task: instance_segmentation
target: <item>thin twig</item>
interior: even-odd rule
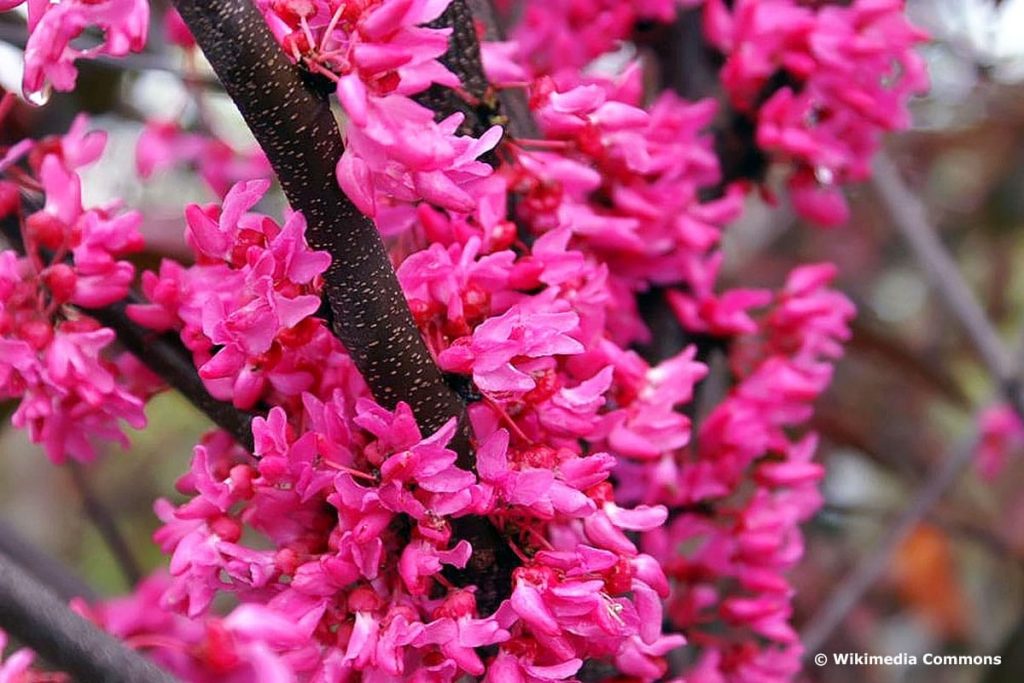
[[[805,658],[817,653],[867,591],[878,579],[888,566],[892,556],[945,493],[958,479],[973,460],[976,442],[976,438],[971,438],[959,444],[953,453],[948,455],[929,478],[910,504],[892,524],[890,530],[878,544],[867,552],[851,573],[844,577],[825,603],[803,628],[801,634]]]
[[[924,204],[905,184],[891,161],[884,155],[879,155],[875,163],[872,185],[893,223],[930,279],[933,288],[949,311],[960,323],[986,368],[997,384],[1000,392],[1019,415],[1024,417],[1024,398],[1015,362],[977,301],[959,269],[927,219]],[[977,436],[961,444],[953,454],[948,456],[921,489],[879,545],[871,550],[849,575],[843,579],[822,608],[808,622],[801,635],[807,656],[815,653],[887,567],[891,558],[910,533],[955,482],[973,460]]]
[[[254,417],[252,413],[235,408],[231,403],[214,398],[206,388],[196,369],[190,353],[174,333],[158,333],[140,326],[129,318],[125,310],[128,305],[145,302],[138,295],[132,292],[122,301],[100,308],[82,308],[81,310],[115,332],[119,343],[168,384],[180,393],[217,425],[232,435],[242,446],[251,451],[253,447],[251,424]]]
[[[873,188],[896,228],[927,275],[933,288],[946,308],[959,322],[992,378],[997,382],[999,389],[1017,412],[1024,418],[1024,399],[1016,369],[1016,364],[968,285],[957,265],[941,242],[935,229],[928,221],[923,203],[906,185],[892,162],[883,154],[879,154],[875,162],[872,183]]]
[[[81,498],[85,512],[107,546],[129,586],[135,586],[141,579],[143,574],[136,558],[129,544],[121,532],[113,515],[95,493],[89,480],[88,475],[78,463],[70,462],[68,466],[72,480]]]
[[[58,596],[41,584],[5,554],[0,553],[0,626],[59,669],[66,671],[82,683],[173,683],[176,679],[139,654],[69,609]]]
[[[954,515],[940,513],[937,509],[926,514],[923,520],[934,525],[966,542],[975,544],[987,550],[998,558],[1012,557],[1017,554],[1008,542],[982,523],[973,523]],[[889,527],[892,520],[897,519],[900,511],[884,507],[880,507],[827,503],[819,510],[823,514],[844,517],[857,517],[870,519],[874,522]]]
[[[47,586],[64,601],[79,597],[91,602],[97,598],[95,591],[82,579],[57,559],[44,552],[4,521],[0,519],[0,555],[6,555]]]
[[[938,359],[922,355],[917,350],[897,337],[881,334],[878,323],[873,323],[867,315],[862,312],[851,323],[852,335],[847,347],[850,352],[875,357],[878,361],[888,364],[894,370],[898,371],[910,381],[925,385],[947,402],[962,409],[970,409],[972,402],[950,372],[941,363]]]

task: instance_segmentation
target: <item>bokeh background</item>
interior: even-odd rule
[[[778,285],[795,263],[828,260],[840,265],[839,286],[859,305],[854,334],[831,390],[820,403],[813,426],[823,436],[819,457],[827,466],[824,509],[806,528],[806,557],[795,573],[797,627],[811,621],[857,563],[875,554],[900,513],[919,496],[923,482],[977,431],[977,416],[993,399],[995,389],[955,319],[947,314],[897,235],[870,186],[850,188],[853,218],[847,227],[825,231],[801,223],[786,206],[770,207],[753,197],[744,220],[727,232],[726,282],[745,286]],[[1024,366],[1024,0],[910,0],[909,11],[935,38],[924,50],[931,67],[932,93],[914,103],[914,129],[888,139],[888,153],[918,197],[991,318]],[[1012,683],[1024,680],[1024,453],[1017,453],[996,482],[985,481],[969,468],[886,562],[886,569],[821,648],[824,652],[1002,655],[1000,667],[809,667],[804,679],[834,683]],[[66,468],[56,468],[15,429],[0,429],[0,523],[9,525],[77,571],[104,596],[125,591],[127,582],[82,503],[88,495],[104,501],[143,569],[159,567],[162,558],[149,538],[157,524],[151,508],[155,497],[174,497],[173,481],[187,469],[192,446],[209,424],[179,396],[166,392],[149,405],[150,428],[133,435],[129,452],[114,448],[78,478]],[[154,30],[152,51],[126,70],[101,63],[82,63],[78,90],[53,97],[45,109],[18,107],[0,129],[0,145],[23,136],[63,132],[77,112],[86,111],[111,136],[103,160],[85,172],[87,204],[119,197],[144,212],[149,249],[139,263],[153,267],[164,254],[183,255],[181,206],[215,199],[193,173],[169,171],[143,182],[134,170],[134,147],[146,118],[178,115],[185,123],[201,119],[241,150],[253,144],[227,98],[201,81],[185,84],[171,71],[184,69],[181,56],[162,46],[160,30]],[[21,73],[19,16],[0,14],[0,87],[18,91]],[[12,406],[0,405],[5,423]]]

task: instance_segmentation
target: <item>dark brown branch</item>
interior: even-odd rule
[[[439,59],[446,67],[459,77],[463,93],[435,84],[415,98],[420,104],[434,111],[437,119],[445,118],[453,113],[460,112],[466,117],[461,127],[462,133],[477,137],[498,121],[498,104],[491,94],[483,70],[479,44],[472,14],[465,0],[453,0],[440,17],[428,25],[435,28],[452,28],[448,51]]]
[[[717,72],[722,60],[720,54],[709,46],[703,35],[703,9],[698,9],[680,10],[672,23],[642,22],[635,27],[633,38],[640,47],[649,49],[657,72],[655,78],[662,88],[674,91],[685,99],[695,100],[715,94],[718,89]]]
[[[0,519],[0,555],[6,555],[54,592],[61,600],[67,601],[78,596],[91,602],[97,597],[92,588],[83,580],[55,558],[45,553],[27,539],[23,537],[12,527]]]
[[[529,103],[524,89],[520,88],[502,89],[497,95],[500,105],[499,118],[506,122],[506,130],[511,137],[519,139],[536,139],[540,137],[540,133],[529,107]],[[465,0],[471,12],[471,17],[483,25],[485,39],[489,41],[502,41],[506,39],[505,30],[498,16],[492,0]],[[472,79],[486,79],[480,62],[480,74],[465,74]],[[457,72],[462,78],[464,74]]]
[[[675,20],[668,24],[645,22],[634,27],[634,41],[649,53],[648,63],[654,67],[648,80],[652,82],[655,94],[668,90],[686,99],[693,100],[717,95],[717,56],[704,39],[702,29],[702,10],[678,10]],[[691,343],[697,345],[699,361],[707,362],[716,350],[727,351],[727,340],[701,335],[693,335],[684,330],[668,303],[665,287],[656,285],[636,296],[639,313],[651,332],[651,341],[637,350],[652,366],[676,355]],[[738,151],[723,148],[725,131],[716,131],[716,149],[723,169],[731,165]],[[692,416],[700,403],[704,382],[700,382],[687,412]],[[720,185],[707,191],[708,195],[720,195],[729,176],[729,171],[723,171],[724,177]]]
[[[416,328],[376,227],[338,188],[334,169],[343,151],[342,140],[328,102],[292,64],[274,40],[258,10],[247,0],[214,1],[180,0],[175,4],[221,81],[269,159],[293,208],[303,213],[309,225],[308,238],[313,247],[330,252],[334,260],[325,275],[326,294],[334,319],[333,331],[347,349],[378,402],[392,408],[401,400],[410,404],[424,429],[433,430],[465,411],[460,399],[445,383]]]
[[[334,169],[343,152],[342,140],[329,105],[320,88],[290,62],[274,40],[258,10],[248,0],[176,0],[175,5],[271,163],[293,208],[303,213],[309,225],[308,237],[312,247],[330,252],[334,260],[325,275],[325,293],[333,316],[332,328],[368,384],[376,401],[391,408],[401,401],[408,402],[425,431],[437,429],[453,416],[460,417],[459,465],[471,470],[475,462],[469,443],[465,407],[458,395],[447,385],[418,332],[377,229],[338,188]],[[469,516],[452,522],[456,535],[471,542],[475,551],[468,567],[459,578],[481,586],[478,598],[482,611],[492,611],[509,592],[513,554],[487,519]]]
[[[460,78],[462,92],[435,85],[416,98],[419,103],[435,111],[435,118],[440,120],[455,112],[462,112],[466,118],[461,127],[464,134],[478,136],[495,124],[503,124],[506,136],[518,139],[538,139],[540,133],[529,107],[525,91],[521,88],[503,89],[496,94],[488,82],[483,67],[476,23],[480,23],[488,40],[504,40],[504,31],[491,0],[455,0],[431,26],[453,29],[448,50],[440,61]],[[516,209],[522,198],[514,192],[509,195],[510,217],[517,225],[519,238],[524,244],[532,244],[534,236],[525,223],[516,216]],[[493,166],[497,166],[500,157],[493,151],[481,158]],[[466,97],[476,101],[470,104]]]
[[[417,99],[422,104],[434,110],[439,120],[455,112],[462,112],[466,117],[463,127],[463,133],[478,136],[496,123],[504,124],[507,133],[520,138],[538,138],[539,134],[523,90],[504,90],[495,97],[483,69],[475,19],[482,21],[489,38],[502,38],[502,32],[490,0],[453,0],[444,13],[432,24],[436,27],[447,27],[452,29],[448,50],[441,60],[461,81],[463,93],[435,85]],[[479,518],[468,517],[454,520],[453,527],[457,537],[468,539],[474,548],[474,554],[464,570],[448,568],[445,573],[447,578],[458,585],[475,584],[481,589],[477,592],[478,604],[484,613],[491,613],[509,593],[512,572],[521,562],[490,524],[484,525]],[[491,153],[486,160],[494,166],[497,162],[497,156]],[[520,227],[520,233],[525,242],[531,239]],[[477,102],[471,104],[466,98],[466,94]]]
[[[142,572],[129,544],[121,532],[113,515],[95,493],[87,474],[80,464],[71,461],[68,466],[74,484],[82,500],[84,510],[105,543],[129,586],[134,586],[142,579]]]
[[[438,28],[452,28],[448,50],[440,61],[459,78],[462,85],[461,93],[436,84],[416,98],[419,103],[435,111],[438,120],[460,111],[466,118],[462,126],[462,133],[478,136],[494,124],[504,124],[506,133],[515,138],[538,138],[539,134],[524,91],[519,88],[502,90],[495,94],[484,73],[475,21],[481,22],[488,40],[503,40],[504,34],[490,0],[453,0],[443,14],[429,25]],[[497,159],[492,155],[488,160],[493,164]]]
[[[176,679],[139,654],[69,609],[56,595],[33,578],[6,555],[0,553],[0,627],[15,636],[23,643],[58,668],[69,673],[83,683],[172,683]]]

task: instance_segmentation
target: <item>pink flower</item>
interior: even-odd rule
[[[1024,424],[1011,406],[1003,404],[984,409],[979,419],[980,441],[976,448],[976,466],[982,477],[989,481],[994,481],[1004,469],[1010,455],[1024,448]]]
[[[468,343],[453,346],[439,354],[438,361],[443,369],[454,372],[471,373],[478,388],[485,392],[500,395],[524,393],[536,387],[536,382],[527,371],[542,368],[546,360],[558,355],[576,354],[583,350],[583,346],[568,334],[577,328],[579,317],[574,313],[531,313],[514,306],[501,316],[487,320],[476,329]],[[525,359],[517,364],[512,362],[520,358]]]
[[[270,177],[271,170],[269,163],[260,149],[237,150],[218,138],[198,133],[186,133],[175,121],[149,120],[136,145],[136,167],[142,177],[147,179],[157,172],[184,164],[194,166],[207,185],[219,196],[224,197],[237,182]],[[176,12],[169,10],[168,17],[177,16]]]
[[[509,138],[497,124],[474,136],[460,113],[441,118],[411,97],[436,83],[477,105],[441,60],[451,31],[426,27],[450,6],[449,0],[256,0],[269,28],[298,68],[334,83],[347,142],[335,179],[356,205],[376,220],[421,335],[465,403],[470,423],[424,431],[408,403],[380,405],[319,313],[329,256],[308,247],[304,216],[290,211],[278,222],[257,209],[271,187],[266,159],[170,121],[150,121],[135,150],[140,176],[186,163],[223,199],[184,211],[191,266],[167,260],[140,279],[148,302],[127,309],[135,322],[181,338],[211,395],[255,413],[251,454],[218,429],[203,437],[177,487],[181,504],[158,501],[156,542],[169,557],[169,576],[144,581],[130,599],[82,610],[120,638],[145,650],[180,678],[201,683],[391,681],[454,683],[469,676],[494,683],[572,680],[587,662],[609,663],[631,680],[780,681],[795,676],[801,653],[791,623],[793,589],[786,576],[804,552],[800,527],[821,504],[815,434],[805,429],[849,334],[852,304],[832,287],[835,267],[814,263],[795,268],[780,291],[722,287],[722,232],[745,208],[746,183],[724,183],[712,131],[718,103],[646,93],[643,63],[630,57],[612,74],[601,57],[633,37],[638,22],[669,21],[699,0],[528,2],[508,42],[482,46],[492,85],[481,106],[508,86],[527,90],[538,139]],[[91,458],[89,439],[119,435],[118,420],[138,424],[153,383],[130,362],[111,353],[113,334],[74,309],[118,301],[135,277],[124,255],[138,247],[138,216],[117,206],[84,208],[78,168],[98,157],[104,139],[78,121],[60,141],[15,143],[0,160],[4,211],[21,211],[14,182],[36,181],[46,190],[46,206],[23,219],[30,254],[61,254],[48,262],[0,251],[0,394],[22,399],[14,418],[59,458]],[[760,149],[789,166],[788,182],[797,211],[832,224],[845,218],[842,185],[862,177],[882,132],[906,125],[906,100],[925,84],[912,48],[922,36],[901,17],[897,0],[859,0],[843,7],[781,0],[705,2],[705,30],[724,55],[723,81],[734,116],[749,118]],[[32,1],[34,79],[70,86],[87,25],[103,31],[105,54],[136,47],[137,0],[70,0],[51,6]],[[489,549],[464,524],[487,519],[521,561],[506,587],[463,582]],[[661,341],[646,319],[648,303],[666,307],[671,325],[696,344],[649,363],[635,349]],[[694,396],[707,371],[696,346],[711,346],[724,391],[705,391],[691,434]],[[689,638],[696,665],[679,673],[668,667]],[[995,420],[993,448],[1013,445],[1014,430]],[[195,43],[171,14],[172,41],[190,51]],[[484,596],[503,598],[492,614],[479,613]]]
[[[348,90],[339,89],[339,97],[346,109],[360,112],[346,131],[346,150],[338,164],[337,173],[339,184],[361,211],[374,218],[384,206],[415,202],[422,199],[456,212],[471,213],[477,204],[470,194],[473,183],[492,174],[492,167],[476,158],[494,147],[502,136],[502,128],[493,126],[478,139],[455,135],[464,117],[457,113],[436,124],[432,112],[404,96],[367,97],[365,102]],[[417,139],[417,145],[406,144],[409,139]]]
[[[74,88],[77,72],[73,62],[79,58],[88,58],[98,55],[122,56],[130,52],[140,52],[145,45],[149,19],[149,4],[143,0],[102,0],[98,2],[88,2],[81,0],[71,0],[47,5],[45,11],[39,11],[39,3],[29,3],[39,13],[30,24],[30,35],[25,51],[25,70],[23,86],[26,95],[40,92],[50,85],[60,91],[69,91]],[[72,47],[71,43],[87,29],[93,27],[100,29],[105,37],[101,43],[86,49]]]
[[[26,648],[22,648],[15,651],[6,657],[6,661],[0,660],[0,683],[15,683],[30,675],[29,669],[35,658],[34,654]],[[5,652],[7,645],[7,634],[0,630],[0,653]]]
[[[679,354],[653,368],[645,368],[642,375],[625,378],[619,381],[637,397],[625,408],[606,414],[600,433],[588,438],[607,442],[612,452],[634,458],[652,459],[683,446],[689,441],[689,422],[676,408],[692,400],[694,384],[706,375],[708,369],[702,364],[694,361],[697,349],[690,347]],[[622,368],[621,372],[640,369]]]
[[[269,392],[279,391],[297,397],[314,386],[314,358],[323,353],[338,353],[338,344],[322,325],[311,317],[320,309],[319,276],[330,264],[329,254],[310,250],[305,238],[306,222],[300,213],[291,213],[283,227],[264,215],[249,212],[269,188],[269,181],[255,180],[236,184],[226,195],[222,206],[190,206],[186,209],[187,239],[202,257],[198,264],[186,270],[168,261],[161,265],[160,274],[144,273],[142,290],[153,300],[153,304],[129,306],[128,313],[135,321],[162,330],[179,327],[183,342],[192,350],[205,383],[214,397],[231,400],[238,408],[250,408]],[[283,347],[302,347],[309,356],[281,354]]]

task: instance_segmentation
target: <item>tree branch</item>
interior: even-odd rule
[[[308,239],[314,248],[328,251],[334,260],[324,277],[326,294],[334,319],[333,330],[352,357],[378,402],[392,409],[400,400],[409,403],[425,430],[436,430],[453,416],[461,416],[465,409],[456,393],[447,386],[417,330],[374,222],[361,214],[338,187],[334,169],[343,151],[342,140],[327,100],[314,89],[275,42],[258,10],[248,0],[179,0],[174,3],[273,166],[291,206],[304,214],[309,226]]]
[[[375,224],[360,213],[339,188],[334,169],[343,152],[342,140],[327,99],[280,49],[255,6],[247,0],[176,0],[175,5],[272,165],[292,207],[303,213],[309,226],[308,239],[313,247],[330,252],[333,262],[324,276],[326,297],[332,313],[332,329],[350,355],[379,403],[389,408],[404,400],[411,406],[420,425],[429,432],[440,427],[454,415],[460,418],[459,436],[453,445],[463,469],[473,469],[475,461],[469,442],[469,428],[463,402],[445,382],[418,332]],[[456,579],[479,585],[478,601],[483,611],[492,611],[510,591],[514,555],[489,520],[477,516],[453,520],[455,535],[470,542],[475,550],[466,568]]]
[[[506,88],[498,92],[499,107],[498,115],[506,121],[506,131],[511,137],[519,139],[536,139],[540,137],[539,130],[531,112],[525,90],[521,88]],[[500,21],[492,0],[457,0],[461,2],[465,1],[470,10],[470,18],[480,22],[484,29],[484,37],[489,41],[506,41],[505,28]],[[467,74],[472,80],[481,79],[486,83],[486,79],[481,62],[478,62],[479,74]],[[456,72],[462,80],[464,74]],[[475,49],[479,52],[479,46]]]
[[[910,534],[956,481],[973,460],[977,438],[971,438],[959,444],[955,451],[947,456],[919,491],[910,504],[890,526],[890,530],[878,544],[870,550],[849,574],[844,577],[825,603],[803,628],[800,635],[805,658],[817,653],[835,630],[887,568],[891,558]]]
[[[139,654],[66,607],[60,598],[33,578],[5,554],[0,554],[0,627],[14,635],[22,642],[58,668],[69,673],[81,682],[126,683],[173,683],[176,679]]]
[[[142,579],[142,572],[130,546],[121,532],[114,517],[95,493],[83,467],[78,462],[69,462],[68,466],[72,480],[82,500],[83,507],[90,520],[100,535],[117,564],[129,587],[135,586]]]
[[[218,426],[232,435],[240,445],[251,451],[254,446],[251,425],[254,414],[235,408],[231,403],[219,400],[210,395],[198,373],[191,355],[174,333],[158,333],[138,325],[127,316],[126,305],[145,302],[132,292],[125,300],[100,308],[82,308],[81,310],[115,332],[119,343],[168,384],[179,392]]]
[[[635,27],[633,39],[637,44],[650,50],[656,67],[656,79],[662,88],[672,90],[685,99],[696,100],[716,94],[719,89],[718,70],[722,62],[722,56],[706,42],[703,32],[703,8],[679,10],[672,23],[642,22]]]
[[[934,227],[929,223],[923,203],[906,185],[892,162],[883,154],[879,154],[874,165],[872,187],[895,227],[926,274],[934,291],[950,314],[957,319],[998,388],[1020,416],[1024,419],[1024,394],[1016,369],[1016,359],[1012,358],[995,329],[982,309],[955,262],[943,245]]]
[[[492,125],[498,122],[498,105],[489,89],[483,70],[480,49],[472,13],[465,0],[452,0],[443,13],[428,25],[433,28],[450,28],[449,48],[439,61],[457,76],[461,82],[462,92],[435,84],[415,98],[418,103],[434,111],[436,119],[443,119],[453,113],[462,112],[465,117],[460,130],[465,134],[479,137]]]
[[[881,153],[876,159],[872,182],[873,189],[899,232],[931,281],[932,287],[948,310],[960,323],[989,373],[996,382],[998,390],[1020,417],[1024,420],[1024,397],[1016,363],[978,303],[956,264],[941,242],[934,228],[928,221],[923,203],[905,184],[891,161]],[[973,460],[978,436],[961,444],[930,477],[882,541],[844,578],[825,604],[808,622],[800,635],[807,655],[816,653],[888,566],[889,560],[911,532],[956,481]]]
[[[78,596],[90,602],[98,598],[92,588],[55,558],[43,552],[4,521],[0,519],[0,554],[8,557],[49,587],[61,600],[67,601]]]

